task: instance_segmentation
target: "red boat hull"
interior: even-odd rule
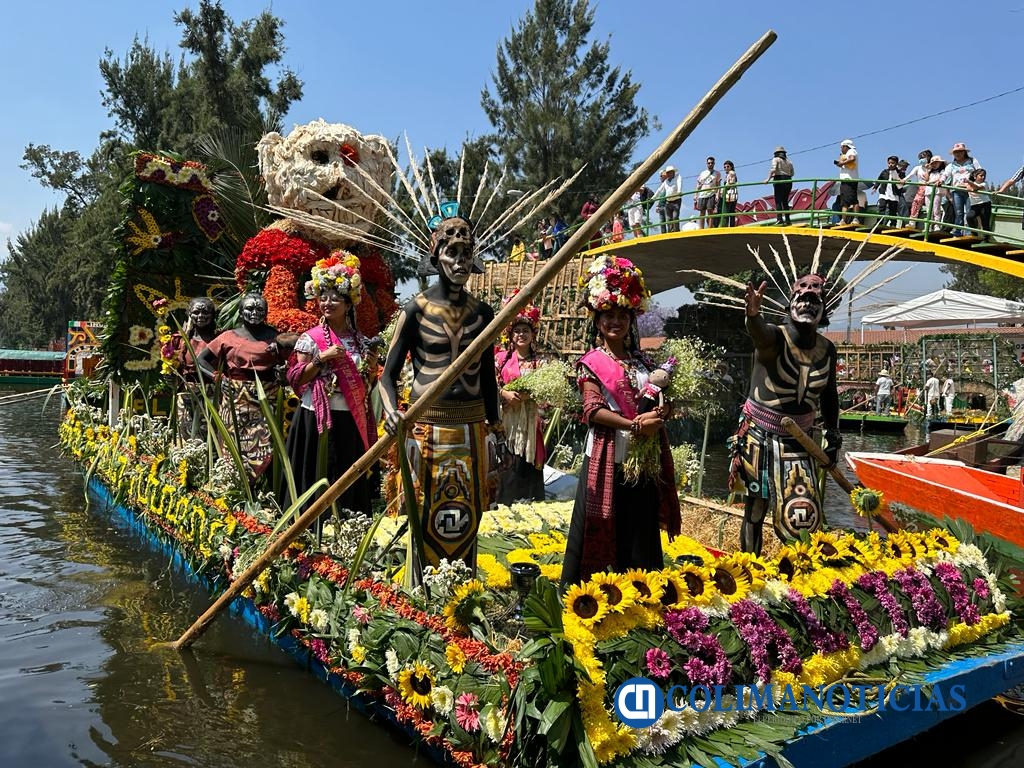
[[[882,516],[895,523],[888,507],[888,502],[897,502],[929,514],[939,520],[945,517],[965,519],[976,531],[990,533],[1024,548],[1024,499],[1021,482],[1017,479],[971,467],[956,461],[894,454],[854,452],[846,455],[847,461],[863,485],[883,493],[886,503],[880,511]]]

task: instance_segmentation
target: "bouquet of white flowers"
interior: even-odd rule
[[[552,360],[545,363],[536,369],[525,373],[502,387],[509,391],[526,393],[541,406],[573,411],[581,409],[581,399],[575,383],[575,371],[563,360]]]

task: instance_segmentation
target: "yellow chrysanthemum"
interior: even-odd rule
[[[710,565],[710,578],[717,592],[728,602],[735,602],[743,599],[749,594],[751,583],[744,569],[729,557],[722,557]]]
[[[668,558],[676,562],[679,558],[698,557],[704,565],[708,564],[714,559],[710,552],[699,542],[681,534],[670,541],[666,532],[662,532],[662,541],[663,551]]]
[[[399,692],[405,702],[420,709],[424,709],[431,706],[431,692],[433,688],[434,678],[430,668],[417,660],[413,665],[408,666],[399,673],[398,682]]]
[[[507,568],[499,562],[494,555],[487,553],[479,553],[477,557],[477,567],[484,573],[486,581],[487,587],[493,589],[507,589],[511,587],[511,577]]]
[[[565,615],[587,628],[591,628],[602,620],[609,612],[608,601],[600,588],[592,582],[572,586],[564,598]]]
[[[610,611],[617,613],[621,613],[636,602],[638,595],[636,588],[627,578],[620,574],[610,573],[600,573],[594,575],[591,580],[604,594]]]
[[[561,577],[562,567],[562,563],[541,563],[540,566],[542,576],[554,582],[560,581]]]
[[[459,645],[451,643],[446,646],[445,653],[446,660],[450,668],[457,674],[461,674],[464,670],[467,660],[467,656]]]
[[[351,653],[352,660],[358,664],[362,664],[365,660],[367,655],[367,649],[361,645],[357,645],[352,648]]]

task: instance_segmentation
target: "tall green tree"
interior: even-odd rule
[[[499,45],[492,85],[482,91],[482,106],[494,128],[496,148],[519,182],[532,189],[555,177],[568,178],[586,163],[582,176],[557,204],[569,221],[575,216],[589,193],[602,197],[620,184],[630,165],[636,143],[650,132],[649,114],[635,102],[640,85],[632,81],[631,73],[610,65],[610,42],[591,39],[595,13],[588,0],[536,0],[534,8],[521,19],[508,38]]]
[[[130,169],[130,155],[137,150],[150,150],[209,160],[220,171],[240,166],[230,158],[203,157],[201,152],[215,146],[251,146],[268,130],[280,130],[282,114],[302,95],[302,84],[291,71],[280,66],[285,52],[282,22],[267,11],[252,19],[236,24],[215,0],[201,0],[197,10],[185,9],[173,18],[182,29],[180,58],[153,50],[146,39],[135,38],[121,60],[108,48],[98,65],[105,84],[101,100],[113,122],[100,136],[95,150],[89,155],[32,143],[25,149],[23,166],[43,185],[66,195],[66,203],[59,208],[62,224],[59,233],[47,226],[48,253],[32,244],[41,237],[42,220],[14,246],[4,268],[5,283],[0,290],[0,345],[37,337],[38,314],[31,306],[59,307],[65,313],[60,328],[68,319],[97,318],[119,248],[115,232],[123,215],[119,186]],[[30,300],[17,292],[29,289],[29,281],[15,276],[54,270],[59,263],[69,288],[66,295],[58,293],[63,287],[32,282]],[[251,179],[239,179],[239,183],[251,187]]]
[[[975,265],[959,263],[950,263],[940,267],[941,271],[951,276],[950,281],[945,284],[945,288],[971,293],[989,295],[1016,301],[1024,301],[1024,280],[995,270],[985,269]]]

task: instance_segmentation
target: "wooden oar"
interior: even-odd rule
[[[479,357],[488,346],[492,346],[501,333],[515,317],[562,269],[579,252],[584,250],[601,223],[607,220],[624,205],[632,194],[665,163],[709,112],[776,39],[777,35],[770,29],[742,55],[653,153],[605,200],[596,213],[585,221],[559,250],[509,302],[494,319],[429,388],[411,405],[404,417],[407,423],[414,423],[419,415],[444,393],[466,366]],[[268,545],[266,549],[175,642],[153,647],[171,647],[177,650],[191,645],[213,620],[358,478],[367,472],[394,442],[394,436],[386,436],[379,440],[315,501],[303,515]]]
[[[822,447],[808,436],[801,427],[794,422],[790,417],[784,417],[781,421],[781,425],[819,464],[823,468],[829,473],[842,490],[849,494],[855,490],[855,486],[842,474],[835,462],[830,461]],[[882,517],[871,517],[868,522],[870,527],[871,518],[878,520],[879,524],[889,532],[895,531],[895,527]]]

